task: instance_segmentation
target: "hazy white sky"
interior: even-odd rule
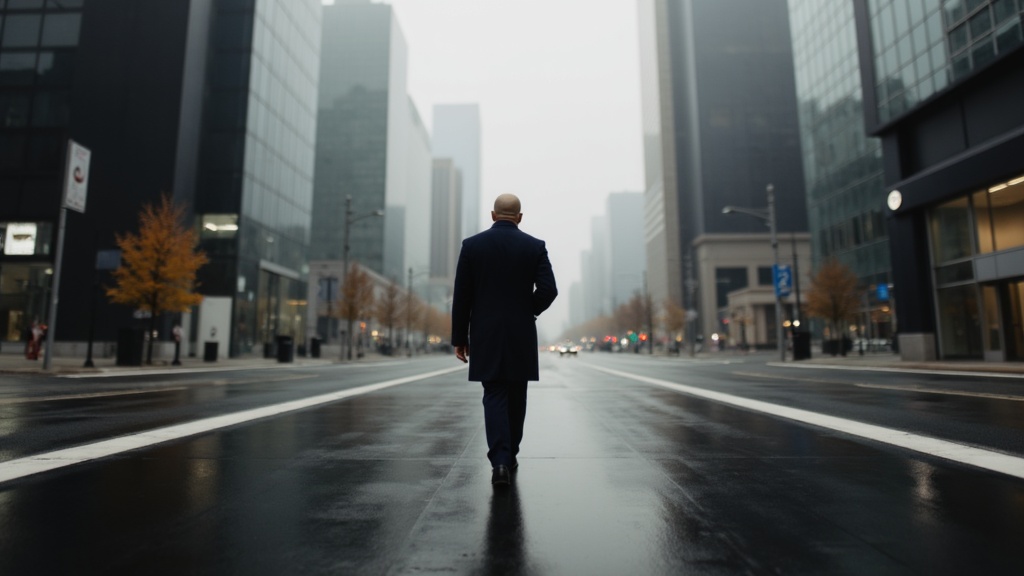
[[[590,247],[590,218],[604,212],[607,193],[643,190],[643,172],[636,0],[390,0],[409,46],[409,91],[429,126],[434,103],[477,103],[481,106],[482,130],[482,223],[488,220],[493,198],[504,191],[519,195],[523,203],[523,230],[546,241],[560,291],[559,298],[538,324],[544,338],[555,338],[568,321],[569,286],[580,278],[580,253]]]

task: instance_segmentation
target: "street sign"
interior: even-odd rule
[[[789,265],[773,265],[773,280],[775,288],[776,297],[785,297],[791,294],[793,285],[792,270]]]
[[[63,206],[81,213],[85,213],[90,159],[90,150],[69,139]]]
[[[876,296],[879,301],[885,302],[889,300],[889,285],[885,283],[879,283],[876,288]]]

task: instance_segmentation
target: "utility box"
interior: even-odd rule
[[[216,362],[218,357],[219,342],[215,341],[206,341],[204,347],[204,356],[203,358],[205,362]]]
[[[294,340],[291,336],[285,335],[276,335],[277,353],[277,361],[283,363],[293,362],[294,358]]]
[[[142,366],[144,344],[144,330],[135,328],[125,328],[119,330],[118,334],[116,362],[117,366]]]
[[[794,331],[792,334],[793,360],[805,360],[811,358],[811,335],[809,331]]]

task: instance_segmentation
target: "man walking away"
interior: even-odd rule
[[[469,381],[482,381],[485,426],[493,486],[508,486],[511,472],[518,468],[517,456],[522,438],[526,411],[527,382],[539,380],[536,318],[551,305],[557,295],[555,280],[544,242],[519,230],[518,226],[522,219],[520,199],[510,194],[502,194],[495,200],[491,228],[464,240],[457,265],[452,308],[452,342],[457,359],[469,363]]]

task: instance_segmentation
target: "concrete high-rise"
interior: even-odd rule
[[[432,206],[430,213],[431,231],[430,254],[430,274],[432,282],[449,285],[453,285],[458,255],[461,245],[460,225],[462,212],[461,201],[462,179],[461,172],[456,168],[453,160],[448,158],[434,158],[433,165]]]
[[[668,299],[697,313],[698,332],[707,338],[726,329],[728,294],[760,284],[759,269],[772,264],[772,252],[764,220],[722,213],[728,205],[765,209],[767,184],[775,186],[778,230],[788,239],[791,233],[801,233],[798,240],[805,245],[807,228],[787,6],[785,0],[727,0],[708,2],[689,0],[640,0],[641,71],[646,183],[645,200],[645,238],[650,291],[656,304]],[[759,290],[757,306],[765,346],[774,346],[777,323],[772,295]]]
[[[608,291],[612,309],[629,301],[635,295],[643,291],[646,261],[643,231],[644,219],[644,197],[642,193],[630,192],[610,193],[606,204],[607,228],[603,233],[607,236],[608,278]]]
[[[433,106],[433,152],[435,157],[451,158],[462,175],[462,210],[460,235],[465,238],[481,231],[481,223],[489,210],[489,205],[482,199],[481,176],[481,123],[479,106],[475,104],[443,104]]]

